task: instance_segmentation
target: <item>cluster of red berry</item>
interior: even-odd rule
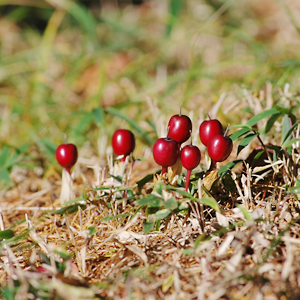
[[[192,130],[192,123],[189,117],[181,114],[181,108],[180,113],[171,117],[168,123],[168,132],[167,137],[160,138],[156,141],[153,147],[153,156],[156,163],[162,166],[162,175],[166,172],[167,168],[175,164],[180,157],[182,165],[187,169],[186,191],[188,188],[191,171],[199,165],[201,157],[201,153],[198,147],[191,143],[181,148],[181,145],[190,138]],[[200,140],[207,148],[208,154],[212,160],[212,164],[226,160],[232,151],[232,140],[226,136],[227,130],[223,135],[223,128],[221,124],[218,120],[209,118],[200,125],[199,132]],[[116,155],[123,155],[121,161],[125,161],[126,157],[132,153],[135,147],[135,136],[130,130],[124,129],[117,129],[113,135],[112,140],[112,144],[113,150]],[[56,149],[56,158],[59,164],[63,167],[70,173],[70,168],[76,163],[78,156],[77,149],[74,144],[69,144],[65,142]]]
[[[207,146],[207,150],[208,154],[212,160],[212,161],[217,162],[221,162],[227,159],[230,154],[232,150],[233,146],[232,140],[226,136],[227,130],[223,134],[223,128],[221,124],[217,119],[210,119],[202,122],[199,128],[199,134],[201,142],[206,146]]]
[[[190,137],[192,129],[192,123],[189,117],[180,113],[177,115],[172,116],[168,124],[168,132],[167,137],[158,139],[155,143],[153,149],[153,156],[156,163],[162,166],[162,174],[164,174],[169,166],[174,165],[180,156],[181,163],[187,170],[186,184],[185,186],[186,190],[188,189],[191,171],[199,165],[201,157],[201,154],[199,148],[191,143],[184,146],[180,151],[181,144],[187,141]],[[200,125],[199,134],[201,141],[207,147],[208,153],[212,161],[212,166],[214,166],[216,162],[220,162],[226,160],[230,154],[233,146],[232,141],[229,137],[226,136],[227,130],[223,135],[223,127],[219,121],[215,119],[210,119],[205,121]]]

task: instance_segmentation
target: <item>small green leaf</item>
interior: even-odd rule
[[[8,166],[10,155],[10,147],[6,146],[2,149],[2,150],[0,154],[0,165],[2,168],[6,168],[7,164]]]
[[[50,260],[43,252],[39,251],[38,253],[41,258],[43,262],[49,265],[51,264]]]
[[[89,232],[89,236],[92,236],[96,231],[96,227],[94,226],[95,227],[90,227],[88,228]]]
[[[144,224],[144,233],[147,234],[151,232],[151,231],[154,227],[155,223],[154,221],[148,222],[145,221]]]
[[[267,117],[278,113],[278,110],[274,108],[267,110],[260,113],[261,114],[256,115],[249,120],[246,124],[251,127],[256,124],[263,119]]]
[[[120,176],[115,176],[111,174],[108,175],[113,178],[119,182],[122,183],[123,182],[123,178]]]
[[[3,290],[3,294],[6,300],[14,300],[15,298],[15,290],[11,290],[10,288],[5,287]]]
[[[54,252],[59,255],[62,259],[67,260],[71,259],[73,257],[73,253],[69,253],[66,251],[59,251],[55,250]]]
[[[236,132],[230,135],[231,140],[234,141],[240,137],[252,131],[251,128],[247,127],[245,128],[243,128]]]
[[[190,255],[194,254],[194,249],[190,248],[186,248],[188,249],[183,249],[182,252],[184,255]]]
[[[164,201],[164,206],[169,209],[172,210],[173,210],[177,209],[178,205],[178,200],[177,202],[173,196],[172,198],[171,198],[165,202]]]
[[[119,218],[122,218],[127,217],[131,215],[130,213],[124,213],[126,214],[121,214],[110,216],[105,217],[100,220],[102,221],[107,221]]]
[[[165,218],[169,216],[171,213],[170,209],[164,209],[157,211],[154,215],[154,219],[156,220],[160,220]]]
[[[249,145],[249,144],[254,138],[258,136],[258,134],[251,133],[249,134],[242,139],[238,147],[237,154],[238,155],[245,147]]]
[[[274,107],[277,111],[282,113],[283,114],[289,115],[291,111],[290,109],[276,105],[274,105]]]
[[[292,127],[290,120],[288,115],[284,115],[282,122],[282,128],[281,141],[281,145],[286,142],[290,140],[292,138],[292,134],[291,132],[288,136],[287,134],[290,130]],[[283,141],[284,139],[284,143]]]
[[[80,206],[83,209],[85,209],[85,205],[78,205],[79,204],[74,205],[65,207],[63,207],[55,211],[49,213],[53,215],[58,214],[62,215],[65,214],[71,214],[78,211],[78,207]]]
[[[283,137],[282,140],[282,144],[286,143],[285,142],[289,137],[293,131],[297,128],[299,123],[300,123],[300,121],[298,121],[294,124],[293,125]]]
[[[200,234],[202,235],[199,235],[196,239],[194,243],[194,248],[197,249],[197,248],[200,244],[201,242],[205,240],[206,236],[205,234]]]
[[[149,207],[162,207],[164,205],[164,201],[160,198],[152,194],[150,194],[145,197],[145,198],[137,200],[137,204],[140,205],[147,205]]]
[[[138,181],[137,182],[139,193],[140,193],[144,185],[150,181],[154,180],[153,179],[153,174],[149,174],[147,175],[140,180]]]
[[[225,173],[227,173],[227,171],[232,169],[236,166],[241,163],[243,163],[243,160],[235,160],[233,161],[228,163],[219,169],[218,174],[222,176],[224,176]]]
[[[0,239],[9,239],[13,237],[14,236],[14,232],[13,231],[8,229],[9,230],[6,230],[0,231]]]
[[[98,107],[92,110],[92,114],[96,123],[98,126],[99,127],[103,127],[104,125],[104,112],[102,108],[100,107]]]
[[[268,120],[265,127],[264,133],[267,134],[271,129],[276,121],[282,114],[283,113],[279,113],[272,115]]]
[[[197,199],[197,202],[202,203],[208,206],[209,206],[215,210],[219,212],[220,212],[220,210],[218,204],[214,198],[208,197],[204,197],[200,199]]]
[[[166,187],[164,183],[160,181],[159,181],[155,184],[154,189],[154,191],[161,195],[162,195],[162,192],[165,188]]]
[[[9,172],[7,170],[3,169],[1,170],[0,171],[0,188],[1,186],[1,181],[4,185],[4,186],[13,184],[12,180],[10,179]]]
[[[241,211],[243,214],[245,218],[246,219],[250,221],[253,221],[253,219],[251,215],[248,211],[248,210],[243,207],[244,206],[238,205],[237,206]]]
[[[166,279],[165,280],[162,285],[162,292],[165,293],[168,291],[173,284],[174,280],[174,276],[173,274],[171,275]]]
[[[297,138],[293,139],[284,143],[282,146],[283,149],[289,148],[291,146],[295,143],[300,141],[300,138]]]

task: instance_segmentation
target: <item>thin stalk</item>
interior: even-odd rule
[[[190,179],[191,174],[192,170],[187,170],[186,180],[185,185],[185,190],[188,191]]]
[[[162,175],[166,173],[167,171],[167,167],[162,167],[162,172],[161,173]]]

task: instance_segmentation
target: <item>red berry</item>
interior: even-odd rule
[[[164,168],[171,166],[175,164],[178,158],[179,154],[179,149],[178,145],[176,141],[168,137],[166,138],[161,138],[156,141],[153,147],[153,155],[155,162]]]
[[[233,146],[232,140],[228,137],[221,134],[216,134],[218,135],[213,136],[208,145],[207,151],[211,159],[217,162],[221,162],[227,159],[230,154],[232,150]]]
[[[119,129],[117,130],[116,130],[112,137],[112,144],[113,150],[116,155],[124,155],[124,157],[128,156],[135,148],[135,137],[131,131],[124,129]]]
[[[179,115],[175,115],[170,118],[168,125],[168,137],[173,139],[174,140],[179,144],[181,144],[189,139],[192,129],[192,123],[189,117],[180,113]]]
[[[57,161],[60,165],[68,170],[68,172],[70,172],[70,168],[75,164],[78,158],[78,155],[77,148],[74,144],[70,144],[66,143],[58,146],[58,147],[56,150],[56,157]]]
[[[184,167],[188,170],[192,170],[198,166],[200,162],[201,157],[201,153],[198,147],[194,145],[187,145],[183,147],[181,151],[181,162],[183,166]]]
[[[214,119],[210,119],[202,122],[199,128],[199,134],[201,142],[206,146],[208,146],[209,142],[210,142],[211,138],[217,134],[223,134],[223,128],[221,124],[218,120]]]

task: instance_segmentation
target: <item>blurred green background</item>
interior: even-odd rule
[[[38,166],[46,168],[54,164],[54,152],[57,145],[63,142],[65,132],[69,141],[81,147],[87,142],[94,153],[98,154],[102,136],[111,137],[115,129],[125,125],[136,134],[139,145],[151,145],[160,134],[158,120],[165,121],[178,111],[182,102],[184,113],[194,113],[195,117],[206,111],[210,111],[222,93],[226,93],[230,105],[245,98],[245,89],[252,93],[266,90],[266,83],[272,84],[274,96],[288,82],[296,95],[299,90],[300,63],[299,36],[300,2],[295,0],[246,0],[242,1],[224,0],[115,1],[17,0],[7,1],[0,1],[0,179],[9,182],[9,173],[16,164],[31,168]],[[220,107],[220,118],[226,123],[238,122],[241,117],[241,110],[233,111],[230,115],[223,113]]]

